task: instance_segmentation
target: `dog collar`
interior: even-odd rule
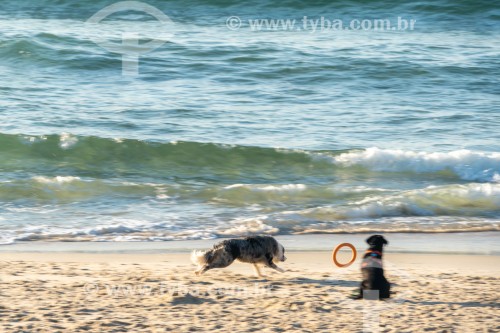
[[[364,253],[366,254],[370,254],[374,255],[373,254],[377,255],[382,256],[382,253],[380,251],[372,250],[368,250]]]

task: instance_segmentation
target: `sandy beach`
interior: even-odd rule
[[[287,261],[279,265],[287,271],[282,274],[264,268],[265,278],[255,278],[251,265],[236,263],[224,270],[213,270],[200,277],[194,276],[188,253],[150,254],[34,253],[0,253],[1,288],[0,293],[0,332],[8,332],[258,332],[499,332],[500,257],[485,255],[453,255],[388,253],[385,257],[386,276],[393,285],[394,297],[389,301],[350,300],[349,296],[360,282],[359,259],[349,268],[340,269],[332,266],[329,251],[314,252],[289,252]]]

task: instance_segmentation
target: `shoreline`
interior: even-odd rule
[[[386,233],[385,237],[389,240],[389,245],[385,248],[386,253],[428,254],[467,255],[485,255],[500,256],[500,232],[437,233]],[[216,239],[194,240],[158,241],[149,242],[137,241],[109,242],[60,242],[56,241],[48,242],[35,241],[31,242],[19,242],[0,246],[0,254],[7,253],[55,253],[59,252],[68,253],[125,253],[134,254],[187,253],[193,250],[206,249],[226,238],[218,238]],[[285,247],[288,252],[332,251],[336,245],[347,242],[353,244],[359,253],[367,249],[364,241],[371,233],[358,233],[356,234],[323,234],[289,235],[275,236]]]

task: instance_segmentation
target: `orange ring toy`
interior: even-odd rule
[[[332,259],[335,265],[340,268],[347,267],[351,265],[355,260],[357,256],[357,252],[355,248],[352,244],[348,243],[341,243],[335,248],[332,254]],[[348,247],[351,249],[352,253],[352,257],[350,261],[348,263],[342,264],[338,262],[336,257],[338,252],[342,247]]]

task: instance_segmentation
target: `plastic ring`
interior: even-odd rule
[[[355,260],[357,256],[357,252],[355,248],[352,244],[348,243],[341,243],[335,248],[332,254],[332,259],[335,265],[340,268],[347,267],[351,265]],[[352,257],[350,261],[348,263],[342,264],[338,262],[336,257],[338,252],[342,247],[348,247],[351,249],[352,253]]]

